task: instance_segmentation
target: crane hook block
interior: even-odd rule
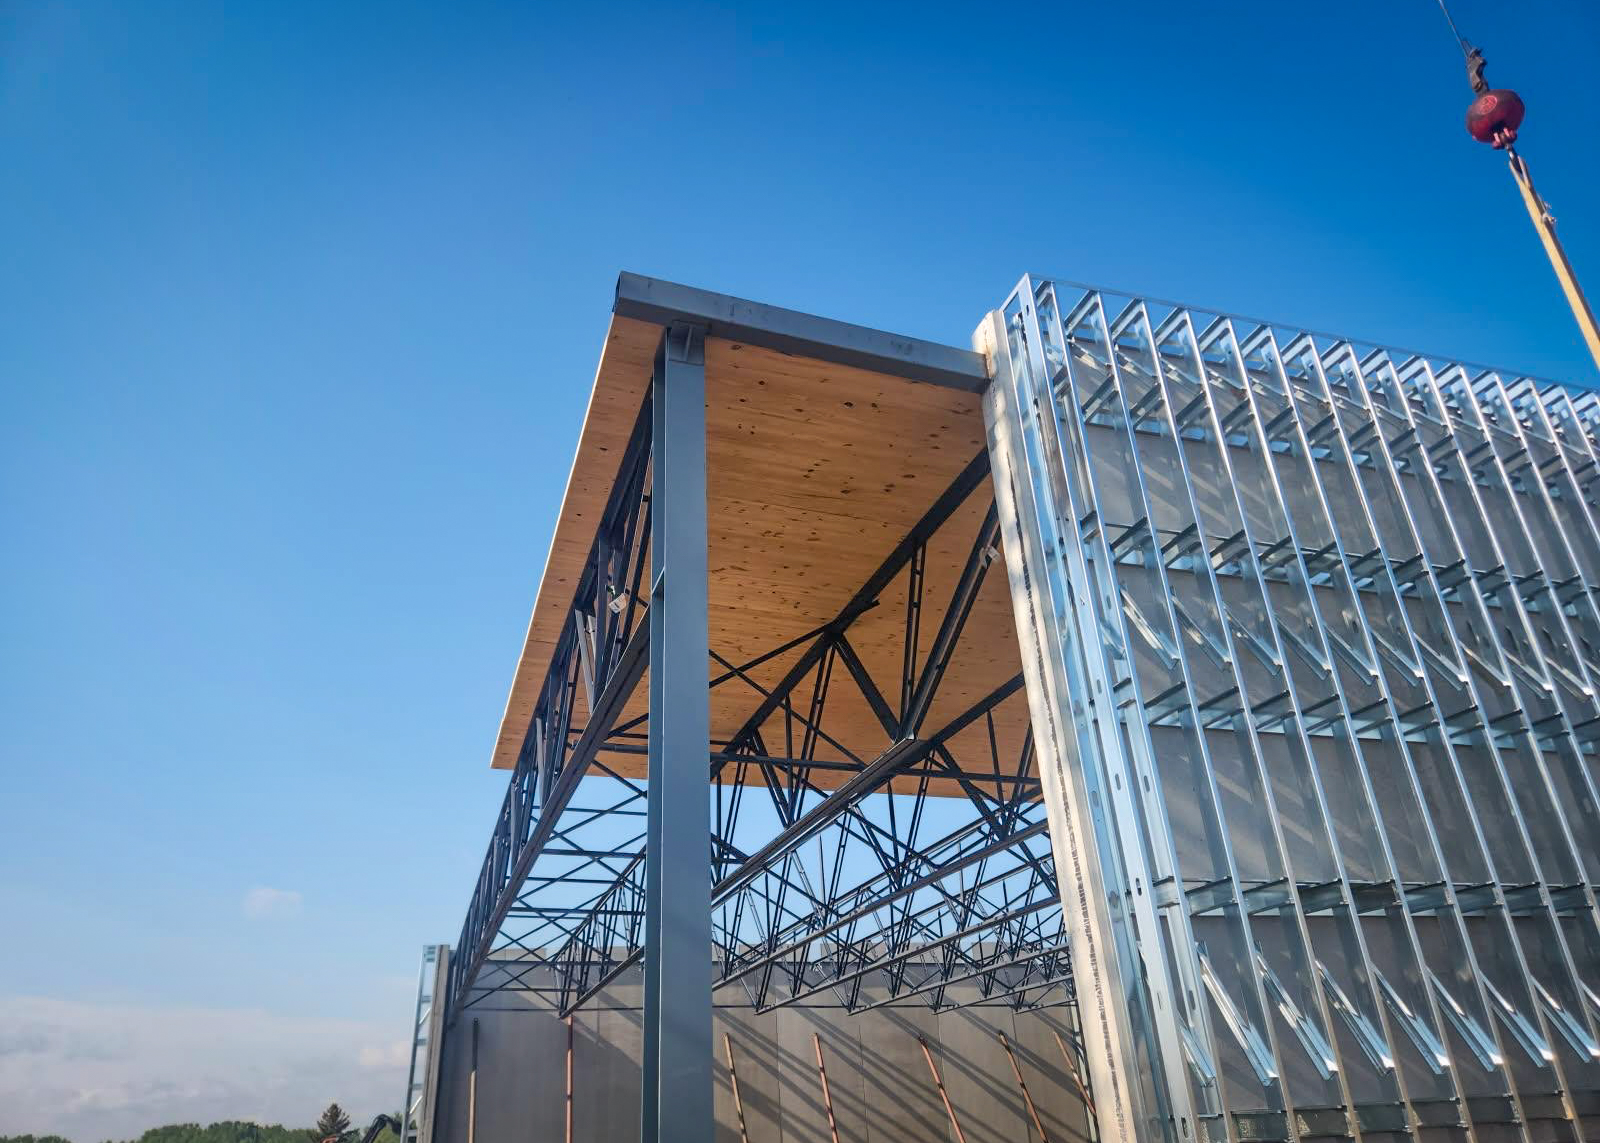
[[[1515,142],[1518,129],[1524,120],[1525,108],[1522,100],[1515,92],[1505,89],[1486,90],[1476,98],[1469,108],[1466,119],[1467,130],[1474,139],[1502,150]]]

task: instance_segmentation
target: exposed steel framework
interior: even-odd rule
[[[662,1018],[663,966],[680,956],[763,1011],[824,997],[854,1011],[890,1004],[950,1005],[950,986],[1019,1008],[1076,1004],[1083,1040],[1061,1045],[1104,1140],[1295,1140],[1401,1134],[1528,1143],[1600,1133],[1600,819],[1595,752],[1600,733],[1600,404],[1592,394],[1439,359],[1030,278],[978,330],[986,370],[908,342],[905,368],[921,382],[981,388],[989,439],[830,618],[756,656],[734,656],[664,636],[663,622],[705,630],[705,589],[670,577],[707,533],[689,466],[663,457],[704,405],[703,338],[728,334],[789,352],[886,361],[884,336],[661,284],[635,290],[625,277],[622,305],[661,324],[661,349],[536,705],[449,970],[449,1019],[507,989],[539,991],[569,1015],[637,962],[645,965],[646,1140],[707,1137],[695,1119],[659,1120],[661,1058],[695,1057],[680,1087],[711,1066],[709,999],[671,995],[678,1017]],[[993,635],[970,624],[974,600],[993,577],[1006,577],[1020,650],[1014,675],[974,702],[937,704],[951,667]],[[897,617],[899,671],[872,670],[851,637],[866,615]],[[749,711],[735,732],[713,737],[672,713],[734,692]],[[842,701],[871,709],[882,739],[870,752],[830,735],[829,711]],[[931,599],[924,561],[955,529],[961,566]],[[1025,710],[1030,731],[1006,749],[995,722]],[[657,724],[630,705],[647,676]]]
[[[998,521],[992,506],[966,542],[969,554],[935,632],[921,631],[924,579],[918,572],[928,543],[972,497],[992,501],[987,455],[976,456],[829,623],[754,660],[732,663],[712,647],[712,688],[738,688],[749,696],[750,713],[743,729],[708,752],[713,928],[721,985],[741,983],[761,1009],[837,988],[851,1007],[885,1003],[915,993],[937,1004],[943,985],[975,976],[1029,1004],[1068,999],[1068,957],[1059,937],[1059,893],[1051,868],[1030,738],[1017,757],[1002,757],[987,734],[981,756],[956,757],[952,739],[987,722],[1003,703],[1025,704],[1020,673],[948,722],[931,727],[926,720],[947,665],[959,650],[972,602],[998,555]],[[511,784],[482,885],[508,887],[520,876],[512,855],[539,839],[538,820],[549,820],[547,841],[496,908],[476,899],[460,948],[524,955],[523,970],[503,975],[501,987],[547,987],[545,968],[558,968],[563,1012],[577,1008],[644,955],[645,869],[644,823],[647,782],[622,776],[611,762],[647,752],[645,716],[601,726],[609,711],[619,710],[644,673],[649,617],[639,601],[645,554],[651,547],[649,407],[643,410],[596,545],[596,566],[609,569],[581,586],[572,641],[558,654],[544,709]],[[904,613],[901,677],[874,679],[850,642],[851,625],[868,610],[893,607]],[[827,734],[827,711],[841,688],[868,702],[883,726],[883,750],[863,758]],[[801,651],[776,687],[763,687],[750,674],[762,661]],[[578,688],[591,688],[597,713],[579,734],[567,722]],[[859,983],[880,967],[890,967],[891,994],[862,1001]],[[456,995],[463,995],[476,970],[463,956],[455,964]],[[960,808],[930,791],[942,779],[964,794]],[[849,778],[832,790],[815,783],[823,771]],[[592,644],[576,634],[598,612]],[[902,598],[884,597],[898,579],[910,585]],[[911,964],[937,948],[937,968]],[[826,742],[843,761],[818,758]],[[582,790],[582,805],[560,800]]]
[[[1080,894],[1068,918],[1099,1127],[1104,1138],[1293,1138],[1408,1133],[1496,1140],[1589,1137],[1600,1127],[1600,949],[1594,901],[1600,854],[1595,788],[1600,642],[1596,397],[1460,363],[1028,278],[979,332],[997,366],[988,398],[995,462],[1018,525],[1006,535],[1027,582],[1015,585],[1058,860],[1104,891]]]

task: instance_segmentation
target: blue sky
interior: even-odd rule
[[[504,780],[487,762],[621,268],[957,344],[1031,270],[1587,381],[1596,378],[1500,158],[1465,136],[1462,64],[1432,0],[1110,5],[671,5],[133,4],[30,3],[0,8],[0,882],[0,1027],[0,1059],[28,1062],[26,1092],[0,1092],[0,1130],[129,1131],[175,1115],[262,1114],[308,1119],[331,1097],[366,1115],[394,1102],[420,944],[454,939]],[[1592,95],[1600,10],[1585,0],[1455,1],[1462,30],[1486,44],[1491,80],[1519,89],[1530,107],[1522,144],[1580,273],[1600,284],[1600,104]],[[205,1090],[162,1082],[198,1067],[194,1043],[216,1043]],[[228,1050],[227,1028],[250,1028],[250,1052]],[[94,1043],[95,1029],[126,1024],[115,1046]],[[105,1073],[84,1090],[84,1058]]]

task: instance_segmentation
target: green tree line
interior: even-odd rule
[[[298,1128],[233,1121],[223,1121],[204,1126],[197,1124],[178,1124],[152,1128],[128,1143],[307,1143],[312,1140],[320,1141],[324,1136],[316,1134],[317,1128]],[[0,1136],[0,1143],[73,1143],[58,1135],[27,1135]],[[397,1136],[386,1127],[376,1138],[375,1143],[399,1143]],[[359,1139],[359,1133],[346,1129],[344,1139]]]

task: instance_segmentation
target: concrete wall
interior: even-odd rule
[[[1087,1143],[1088,1115],[1052,1033],[1057,1030],[1070,1044],[1072,1015],[1065,1007],[1019,1015],[1000,1005],[979,1005],[936,1013],[914,1002],[852,1015],[837,1005],[809,1004],[757,1015],[734,986],[718,992],[714,1023],[717,1143],[739,1143],[740,1131],[722,1037],[731,1039],[749,1143],[831,1143],[812,1035],[821,1036],[839,1143],[956,1143],[917,1037],[927,1040],[967,1143],[1035,1143],[1039,1140],[998,1032],[1009,1038],[1049,1143]],[[565,1143],[567,1026],[539,995],[509,992],[485,998],[463,1010],[444,1037],[435,1143],[468,1143],[473,1024],[478,1038],[474,1143]],[[636,974],[622,980],[572,1018],[573,1076],[572,1143],[613,1143],[638,1139],[642,987]]]

